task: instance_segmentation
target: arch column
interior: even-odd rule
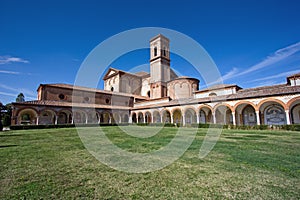
[[[154,120],[154,115],[155,114],[151,113],[151,122],[154,123],[155,123]]]
[[[292,124],[290,123],[290,119],[289,110],[285,110],[286,118],[287,125],[288,125]]]
[[[170,123],[173,124],[174,123],[173,120],[173,113],[170,113],[170,121],[171,119]]]
[[[182,112],[182,121],[184,127],[186,124],[185,113]]]
[[[57,125],[58,121],[58,116],[57,115],[53,116],[55,117],[55,125]]]
[[[235,127],[236,123],[235,112],[232,112],[232,118],[233,124]]]
[[[36,119],[36,125],[39,125],[39,116],[37,116]]]
[[[258,125],[262,124],[260,122],[260,118],[259,111],[255,111],[256,113],[257,125]]]
[[[196,119],[197,117],[196,121],[197,119],[197,124],[201,123],[200,122],[200,116],[199,112],[196,112]],[[206,116],[206,115],[205,114],[205,116]]]
[[[212,112],[213,122],[213,124],[216,124],[216,117],[215,112]]]
[[[131,112],[128,120],[128,123],[132,123],[132,114]]]

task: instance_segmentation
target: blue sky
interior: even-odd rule
[[[203,46],[216,63],[225,83],[234,83],[246,88],[265,85],[285,83],[286,76],[300,71],[300,28],[299,24],[300,14],[300,2],[296,0],[284,1],[269,0],[259,1],[254,0],[248,1],[217,0],[207,1],[195,0],[177,1],[157,0],[145,1],[136,0],[118,1],[114,0],[106,1],[70,1],[30,1],[0,0],[0,102],[7,103],[14,101],[19,92],[24,92],[26,100],[36,99],[36,90],[40,83],[66,83],[73,84],[78,70],[82,62],[89,53],[93,49],[101,42],[114,35],[127,30],[142,27],[161,27],[175,30],[183,33],[191,37]],[[149,51],[138,51],[112,63],[112,67],[128,70],[137,65],[147,63],[149,59]],[[173,55],[171,64],[180,74],[192,76],[201,79],[198,75],[186,69],[187,62]],[[204,82],[199,83],[204,88]]]

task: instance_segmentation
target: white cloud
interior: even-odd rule
[[[31,90],[24,88],[15,88],[8,86],[4,84],[0,84],[0,88],[2,88],[6,90],[8,90],[12,92],[15,92],[14,96],[17,97],[18,94],[22,92],[25,96],[26,99],[37,99],[35,98],[36,94],[36,93]]]
[[[18,63],[29,63],[29,61],[18,57],[6,56],[0,56],[0,65],[3,64]]]
[[[8,74],[12,74],[17,75],[21,73],[19,72],[11,71],[1,70],[0,69],[0,73]]]
[[[11,93],[3,92],[0,91],[0,94],[3,95],[8,96],[17,97],[16,94]]]
[[[222,77],[223,81],[226,80],[234,78],[254,72],[266,67],[271,66],[269,65],[275,64],[283,60],[300,51],[300,42],[298,42],[296,43],[278,50],[274,53],[269,56],[268,56],[262,61],[252,66],[251,66],[246,70],[239,72],[240,71],[236,69],[238,68],[234,68],[229,72],[223,76]]]
[[[300,70],[295,70],[291,71],[285,72],[271,76],[269,76],[262,78],[256,79],[248,82],[255,82],[268,80],[272,79],[281,78],[283,78],[281,77],[286,78],[287,76],[291,76],[290,75],[298,73]]]

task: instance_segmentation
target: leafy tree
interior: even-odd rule
[[[2,116],[3,120],[3,126],[10,126],[11,124],[12,108],[12,104],[8,103],[10,104],[6,104],[4,107],[3,105],[4,111]]]
[[[23,93],[19,93],[16,99],[16,102],[24,102],[25,101],[25,97]]]
[[[4,130],[3,129],[2,118],[2,113],[3,105],[0,101],[0,131]]]

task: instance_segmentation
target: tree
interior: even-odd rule
[[[0,131],[4,130],[3,129],[2,118],[2,113],[3,105],[0,101]]]
[[[16,102],[24,102],[25,101],[25,97],[23,93],[19,93],[19,94],[16,99]]]
[[[5,112],[2,112],[2,116],[3,122],[2,121],[3,126],[10,126],[11,124],[12,107],[12,104],[8,103],[10,104],[5,104],[7,105],[3,106],[3,111]]]

